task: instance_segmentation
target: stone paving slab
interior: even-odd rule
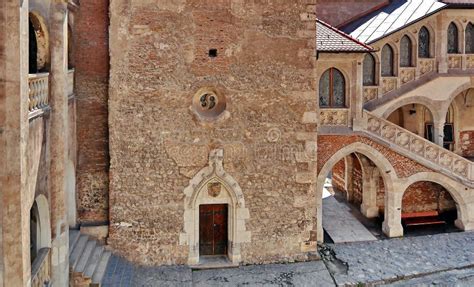
[[[344,204],[340,203],[332,196],[323,199],[323,228],[335,243],[355,242],[364,241],[373,241],[378,239],[362,224],[350,213],[350,208]]]
[[[340,260],[347,263],[349,268],[347,274],[334,274],[335,281],[338,285],[353,284],[355,285],[360,282],[380,282],[383,280],[396,280],[408,276],[416,276],[422,274],[437,272],[458,268],[463,268],[469,266],[474,266],[474,232],[462,232],[458,233],[441,234],[430,236],[424,236],[399,239],[385,240],[357,243],[336,244],[332,246],[336,256]]]
[[[206,270],[193,272],[193,286],[199,287],[210,286],[303,286],[334,286],[334,283],[322,260],[316,262],[312,262],[288,264],[277,264],[250,266],[245,266],[238,268],[234,268],[215,270]]]
[[[449,286],[466,287],[470,287],[474,286],[474,268],[470,268],[468,269],[464,269],[447,271],[433,274],[417,278],[399,281],[394,283],[383,285],[382,286],[398,287],[427,286]]]

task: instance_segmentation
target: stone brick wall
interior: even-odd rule
[[[109,23],[108,16],[108,0],[81,0],[80,7],[75,19],[75,32],[74,36],[75,50],[75,63],[77,111],[77,198],[78,220],[82,223],[89,223],[100,224],[108,221],[108,167],[109,163],[108,140],[108,109],[107,105],[108,95],[108,79],[109,67],[108,44],[108,27]]]
[[[402,212],[410,212],[433,211],[438,211],[442,212],[445,211],[456,210],[455,202],[447,190],[440,185],[435,183],[429,182],[418,182],[411,185],[405,192],[402,202]]]
[[[251,241],[242,246],[241,254],[243,263],[257,263],[302,260],[307,258],[305,244],[314,241],[315,191],[312,179],[316,178],[315,163],[298,156],[301,152],[314,150],[315,124],[302,124],[304,113],[316,111],[314,66],[315,24],[307,13],[314,12],[314,6],[308,5],[311,1],[215,1],[205,0],[155,1],[152,6],[149,1],[132,1],[118,0],[111,3],[111,30],[110,38],[111,60],[111,77],[109,109],[110,149],[111,160],[110,175],[110,219],[109,242],[113,248],[130,260],[146,264],[186,264],[189,246],[179,245],[179,235],[183,230],[185,188],[197,172],[207,165],[210,150],[220,148],[224,150],[224,169],[240,184],[250,216],[246,225],[251,234]],[[227,98],[227,117],[216,122],[204,123],[191,110],[193,96],[201,87],[212,87]],[[217,49],[217,57],[209,57],[209,49]]]
[[[365,15],[370,12],[389,3],[389,0],[333,0],[329,1],[325,0],[319,0],[317,4],[317,17],[324,21],[329,23],[334,26],[338,26],[347,22],[358,18],[363,15]]]

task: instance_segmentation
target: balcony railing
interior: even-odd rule
[[[48,284],[51,280],[50,276],[51,272],[51,263],[50,248],[43,248],[38,251],[37,257],[32,264],[31,269],[31,287],[38,287],[49,286]]]
[[[29,95],[28,100],[29,112],[32,112],[36,110],[44,108],[48,105],[49,85],[49,73],[40,73],[38,74],[30,74],[28,84],[29,82]]]
[[[70,97],[74,94],[74,69],[69,69],[67,75],[67,96]]]

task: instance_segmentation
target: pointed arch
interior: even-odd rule
[[[380,169],[386,190],[385,194],[386,198],[388,191],[393,191],[393,177],[395,173],[394,169],[391,163],[386,159],[384,155],[374,148],[366,144],[359,142],[355,142],[339,150],[331,156],[321,169],[318,175],[316,183],[316,207],[317,213],[316,218],[317,238],[318,242],[323,242],[322,212],[322,200],[324,183],[329,173],[335,164],[347,156],[353,153],[359,153],[365,156],[369,159]],[[389,208],[387,204],[385,208]]]
[[[376,85],[376,62],[374,56],[369,53],[365,55],[363,63],[363,85],[366,86],[372,86]]]
[[[382,48],[381,65],[381,72],[382,76],[386,77],[390,77],[395,75],[395,60],[394,49],[388,44],[387,44]]]
[[[184,190],[185,197],[184,204],[184,229],[180,236],[180,245],[189,245],[188,264],[194,265],[199,263],[199,206],[209,204],[228,204],[228,236],[229,242],[228,249],[228,256],[232,263],[237,264],[241,261],[241,243],[250,242],[251,234],[246,228],[246,221],[250,216],[249,211],[245,206],[244,194],[237,181],[224,170],[223,165],[223,149],[212,150],[209,156],[209,164],[195,175],[190,181],[188,186]],[[215,184],[220,185],[220,192],[214,196],[209,193],[209,184],[213,185]]]
[[[457,219],[454,224],[459,228],[464,230],[469,224],[469,209],[467,204],[465,203],[463,194],[459,191],[465,190],[464,186],[456,182],[444,175],[436,172],[421,172],[413,175],[403,180],[403,186],[400,187],[403,193],[399,200],[401,201],[399,203],[401,207],[403,195],[410,186],[415,183],[423,181],[431,182],[436,183],[445,188],[451,196],[456,203],[457,215]]]
[[[459,33],[457,25],[453,22],[451,22],[448,27],[447,36],[447,45],[448,53],[455,54],[459,53]]]
[[[470,21],[466,27],[465,34],[465,53],[468,54],[474,54],[474,24],[471,22]]]
[[[405,35],[401,38],[400,43],[400,66],[403,67],[412,67],[413,65],[413,48],[412,50],[413,45],[412,40],[406,35]]]
[[[427,27],[423,26],[420,30],[418,36],[418,54],[419,58],[430,58],[431,56],[431,36],[430,32]]]

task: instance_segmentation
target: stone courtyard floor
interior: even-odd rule
[[[186,267],[144,267],[136,266],[114,255],[109,262],[103,282],[103,287],[116,286],[333,286],[337,285],[342,286],[352,285],[357,286],[369,285],[400,286],[474,286],[474,232],[453,233],[366,242],[359,242],[340,244],[329,244],[321,248],[322,261],[288,264],[276,264],[252,266],[243,266],[238,268],[203,270],[192,270]]]

